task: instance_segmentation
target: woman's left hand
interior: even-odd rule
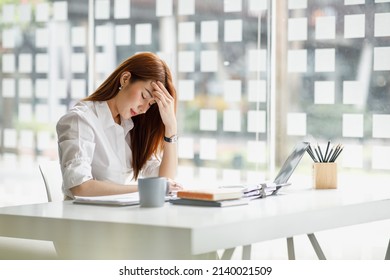
[[[166,132],[166,136],[169,137],[177,133],[177,123],[175,113],[175,101],[163,84],[159,81],[155,82],[152,82],[153,92],[154,98],[159,108],[160,115],[165,126]]]
[[[182,185],[177,182],[173,180],[168,178],[167,181],[168,179],[169,187],[169,191],[168,191],[170,195],[175,195],[177,191],[181,190],[183,189]]]

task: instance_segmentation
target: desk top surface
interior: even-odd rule
[[[4,217],[11,218],[25,217],[43,219],[61,219],[83,221],[119,223],[168,227],[190,228],[194,229],[234,223],[255,221],[279,217],[287,218],[306,213],[326,213],[330,215],[336,215],[343,210],[354,209],[353,212],[360,208],[365,211],[374,211],[379,202],[385,205],[390,204],[390,186],[371,186],[364,188],[351,186],[347,188],[341,188],[334,190],[321,190],[288,188],[278,195],[252,201],[247,205],[222,208],[198,207],[172,205],[167,202],[163,208],[141,208],[137,206],[116,207],[108,206],[82,205],[73,204],[72,201],[57,202],[7,207],[0,208],[0,223]],[[390,218],[390,213],[376,213],[382,217]]]

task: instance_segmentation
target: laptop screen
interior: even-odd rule
[[[282,184],[287,183],[288,180],[293,173],[295,169],[300,161],[309,145],[309,143],[307,142],[299,142],[295,147],[284,163],[274,181],[275,184]]]

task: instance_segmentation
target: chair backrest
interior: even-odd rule
[[[64,200],[64,195],[62,192],[62,175],[59,162],[57,161],[49,161],[45,162],[42,162],[38,165],[45,185],[47,197],[49,202],[56,201],[60,201]]]

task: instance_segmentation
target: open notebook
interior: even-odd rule
[[[79,204],[105,205],[110,206],[124,206],[139,205],[139,195],[138,191],[133,193],[129,193],[116,195],[98,196],[75,196],[74,203]],[[169,201],[174,196],[172,195],[164,197],[166,201]]]
[[[117,195],[97,196],[75,196],[74,203],[81,204],[107,205],[125,206],[134,205],[138,205],[139,203],[139,194],[140,193],[136,192],[134,193],[130,193]]]
[[[103,205],[112,206],[124,206],[139,205],[139,195],[138,191],[133,193],[129,193],[116,195],[98,196],[75,196],[74,203],[79,204]],[[171,197],[173,196],[166,196],[165,200],[168,201],[173,198]]]

